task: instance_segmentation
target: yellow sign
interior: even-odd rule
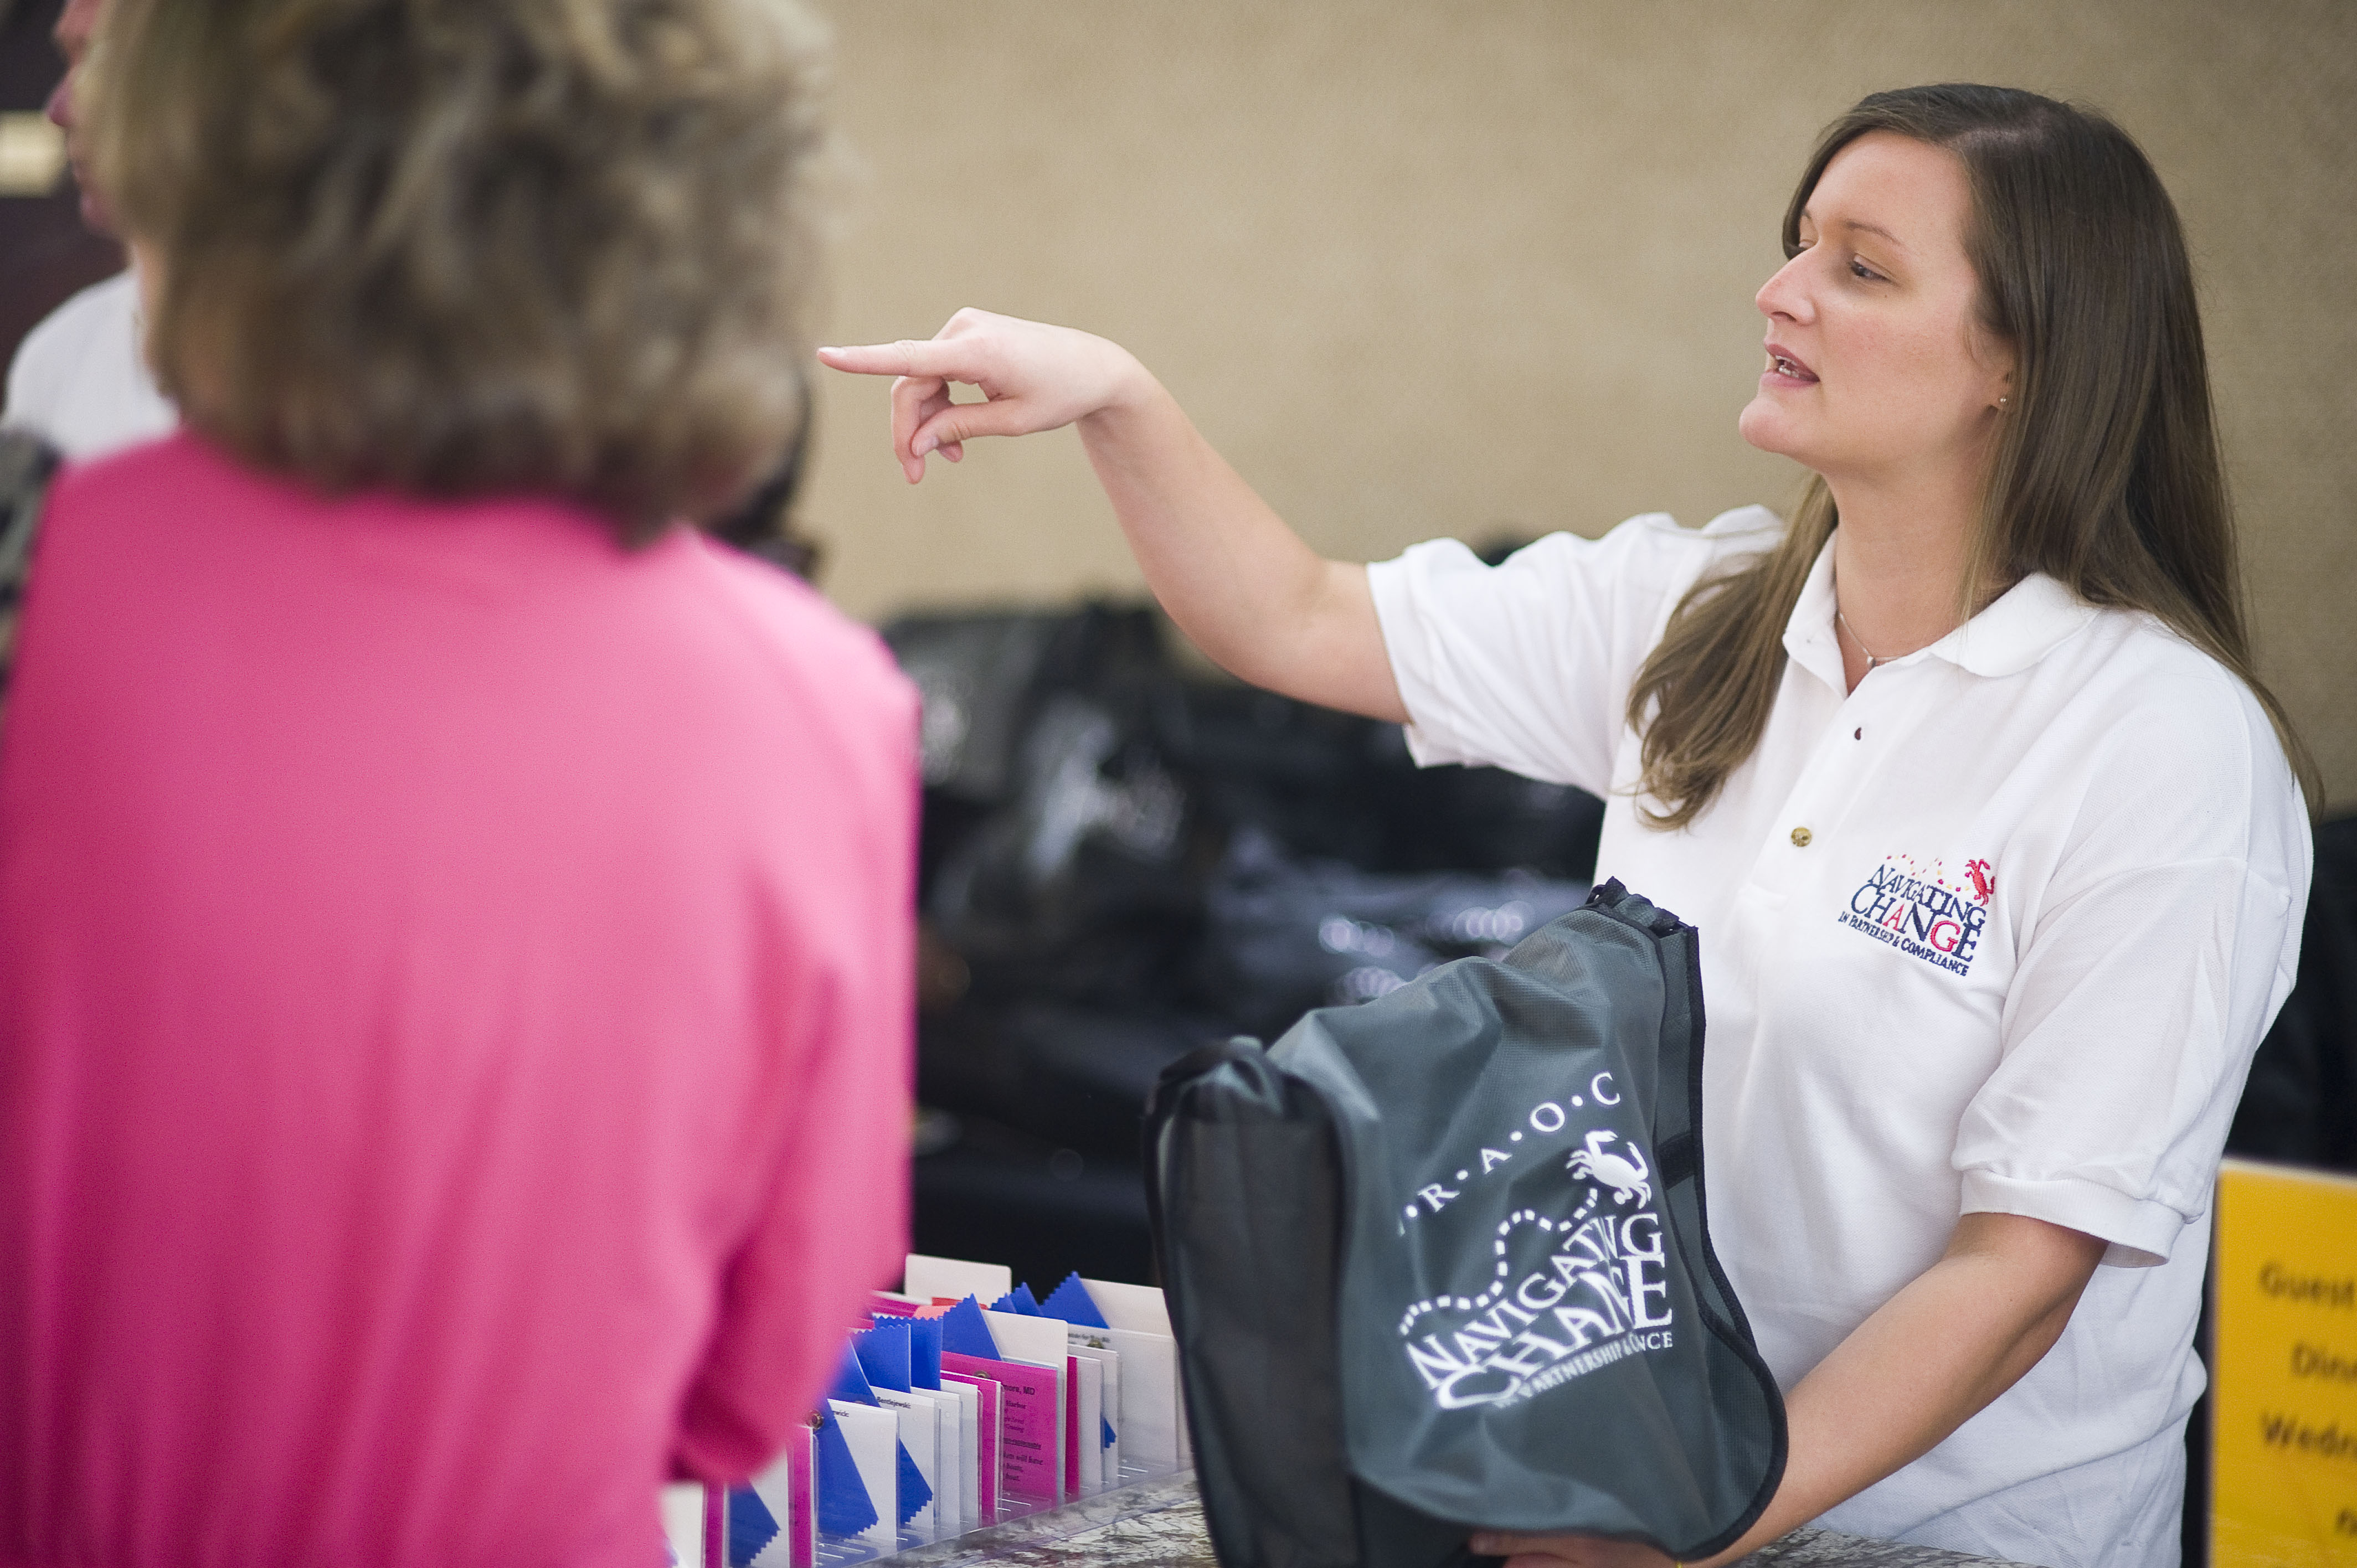
[[[2357,1563],[2357,1180],[2230,1159],[2221,1174],[2214,1290],[2212,1563],[2215,1568],[2350,1568]]]

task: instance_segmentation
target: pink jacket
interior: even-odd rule
[[[914,700],[877,641],[784,575],[680,530],[635,553],[561,503],[323,497],[241,467],[187,434],[65,475],[46,517],[0,747],[0,1563],[628,1566],[660,1563],[654,1492],[667,1476],[735,1479],[759,1467],[809,1407],[868,1287],[888,1279],[904,1241],[911,999]]]

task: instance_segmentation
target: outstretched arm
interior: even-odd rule
[[[1801,1526],[1929,1451],[2029,1371],[2058,1339],[2104,1249],[2103,1240],[2031,1218],[1974,1212],[1962,1218],[1943,1257],[1868,1317],[1793,1389],[1787,1401],[1790,1457],[1781,1487],[1760,1520],[1734,1547],[1692,1568],[1717,1568]],[[1657,1568],[1670,1560],[1645,1547],[1587,1537],[1536,1537],[1484,1533],[1472,1538],[1475,1552],[1509,1557],[1511,1568]]]
[[[1153,592],[1186,634],[1211,658],[1241,679],[1300,699],[1399,723],[1407,717],[1384,650],[1363,564],[1329,561],[1312,552],[1207,443],[1166,390],[1131,355],[1109,341],[1076,330],[962,309],[933,340],[819,350],[823,363],[850,372],[893,375],[893,446],[909,483],[920,480],[931,452],[957,461],[966,440],[1077,426],[1089,456]],[[986,401],[959,404],[949,398],[952,383],[977,386]]]

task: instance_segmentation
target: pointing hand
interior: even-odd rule
[[[976,436],[1016,435],[1060,428],[1119,403],[1151,381],[1131,355],[1104,339],[1074,329],[963,308],[931,340],[818,349],[821,361],[834,369],[856,373],[892,375],[892,446],[910,484],[921,480],[927,455],[936,450],[952,462],[963,458],[963,443]],[[952,383],[976,386],[986,401],[962,404],[950,399]]]

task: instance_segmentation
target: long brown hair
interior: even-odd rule
[[[1959,589],[1960,618],[1975,607],[1975,585],[2008,585],[2035,571],[2050,575],[2090,604],[2145,610],[2239,677],[2266,709],[2311,804],[2322,799],[2313,761],[2253,666],[2193,282],[2177,212],[2134,140],[2103,115],[2018,90],[1948,83],[1873,94],[1825,130],[1789,203],[1781,229],[1787,256],[1797,252],[1801,215],[1825,167],[1845,146],[1868,132],[1888,131],[1954,153],[1967,170],[1972,205],[1966,244],[1979,282],[1982,324],[2014,349],[2015,378]],[[1693,822],[1760,742],[1781,680],[1784,629],[1815,560],[1838,521],[1831,491],[1814,477],[1781,544],[1738,570],[1701,583],[1680,604],[1630,692],[1627,719],[1641,735],[1641,817],[1664,831]]]

